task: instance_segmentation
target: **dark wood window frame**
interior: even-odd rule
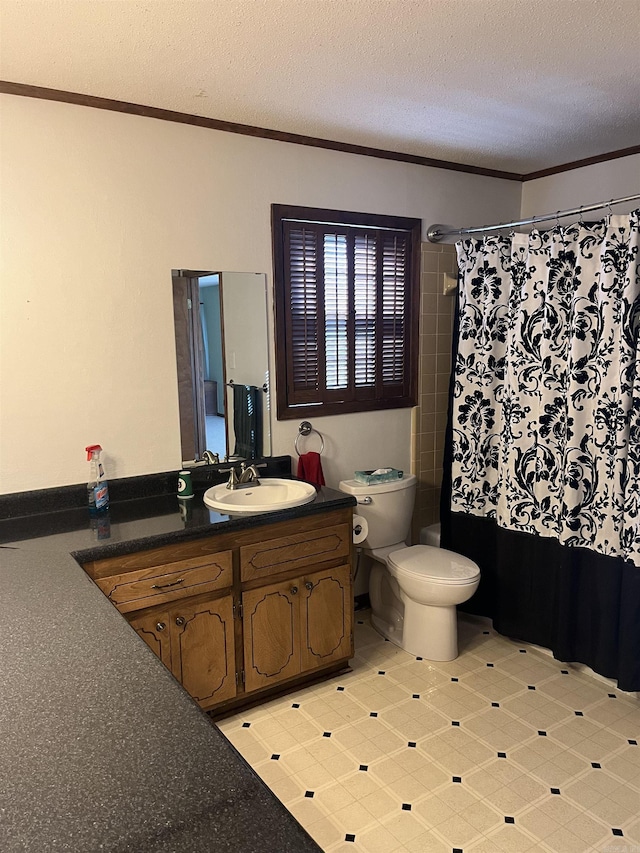
[[[420,219],[273,204],[272,211],[276,332],[277,419],[282,419],[410,407],[417,403],[417,373],[420,297]]]

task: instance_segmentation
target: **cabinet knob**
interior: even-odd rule
[[[293,595],[297,594],[298,590],[298,587],[296,586],[292,586],[290,590],[290,593]]]
[[[306,589],[310,591],[313,589],[313,584],[311,581],[307,581],[305,584]]]
[[[178,626],[182,626],[185,624],[186,620],[184,617],[178,616],[175,621],[176,625]]]
[[[156,625],[156,629],[157,631],[161,631],[165,630],[166,626],[166,624],[162,622],[158,622]]]

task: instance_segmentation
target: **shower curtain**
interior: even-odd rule
[[[466,609],[491,617],[499,632],[549,647],[560,660],[585,663],[604,676],[615,678],[622,690],[640,690],[640,303],[639,210],[627,216],[610,216],[597,222],[458,243],[459,279],[458,309],[443,495],[443,544],[478,561],[482,574],[480,588]]]

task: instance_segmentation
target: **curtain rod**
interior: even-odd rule
[[[571,215],[584,213],[617,204],[640,200],[640,193],[622,198],[573,208],[566,210],[506,223],[500,223],[496,225],[450,230],[441,230],[447,227],[439,224],[432,225],[427,232],[427,237],[430,242],[437,243],[444,237],[456,235],[461,235],[498,230],[552,220]]]

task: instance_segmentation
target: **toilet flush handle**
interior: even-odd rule
[[[357,501],[358,504],[366,505],[370,505],[372,502],[372,498],[369,496],[367,496],[362,499]]]

